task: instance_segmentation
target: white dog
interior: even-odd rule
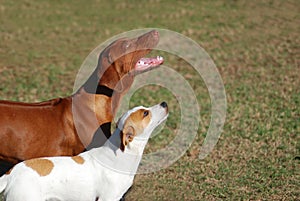
[[[119,200],[132,184],[136,171],[141,160],[143,151],[152,132],[159,124],[167,118],[168,114],[168,109],[167,105],[164,101],[163,103],[147,108],[141,106],[131,109],[120,118],[117,124],[117,129],[103,147],[96,148],[73,157],[48,157],[28,160],[18,164],[8,173],[0,178],[0,192],[4,191],[4,196],[6,201],[48,201],[52,200],[65,201],[93,201],[97,200],[106,201]]]

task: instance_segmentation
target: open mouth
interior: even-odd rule
[[[161,65],[164,61],[163,57],[159,56],[151,58],[143,58],[139,59],[135,66],[135,70],[138,71],[145,71],[154,67]]]

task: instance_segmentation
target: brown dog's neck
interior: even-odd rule
[[[105,95],[111,98],[114,91],[114,90],[108,86],[104,85],[105,84],[100,84],[101,82],[98,77],[96,71],[95,71],[83,85],[81,88],[81,89],[83,88],[86,93],[98,95]],[[79,90],[80,92],[80,89]]]
[[[73,118],[75,126],[77,132],[80,137],[84,136],[83,143],[86,147],[89,144],[93,137],[93,135],[96,131],[101,125],[107,125],[113,121],[113,115],[114,115],[112,107],[112,98],[102,94],[95,94],[87,93],[82,86],[72,97],[72,110]]]
[[[83,85],[84,90],[88,93],[98,95],[104,95],[110,97],[112,97],[114,90],[104,85],[99,85],[95,88],[97,89],[90,88],[85,85],[84,87]]]
[[[112,103],[112,97],[105,94],[100,93],[102,94],[88,93],[83,86],[72,96],[73,104],[74,109],[79,109],[86,112],[91,112],[95,116],[96,116],[99,123],[111,122],[113,116],[112,109],[113,108]],[[105,88],[102,89],[105,90]],[[110,92],[105,92],[108,93]]]

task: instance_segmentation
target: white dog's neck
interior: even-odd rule
[[[121,140],[120,135],[120,131],[121,130],[117,129],[113,134],[106,142],[102,147],[92,149],[89,152],[92,157],[103,166],[111,169],[121,173],[133,175],[135,174],[138,168],[140,162],[142,158],[143,151],[147,143],[147,139],[135,139],[126,146],[123,153],[120,149]]]

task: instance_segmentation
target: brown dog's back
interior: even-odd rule
[[[84,150],[84,146],[77,146],[81,143],[76,134],[71,112],[71,98],[67,98],[61,99],[59,98],[48,101],[39,103],[28,104],[30,103],[20,103],[8,101],[0,101],[0,128],[1,138],[0,155],[0,159],[14,163],[24,160],[32,158],[44,156],[67,155],[77,154]]]

